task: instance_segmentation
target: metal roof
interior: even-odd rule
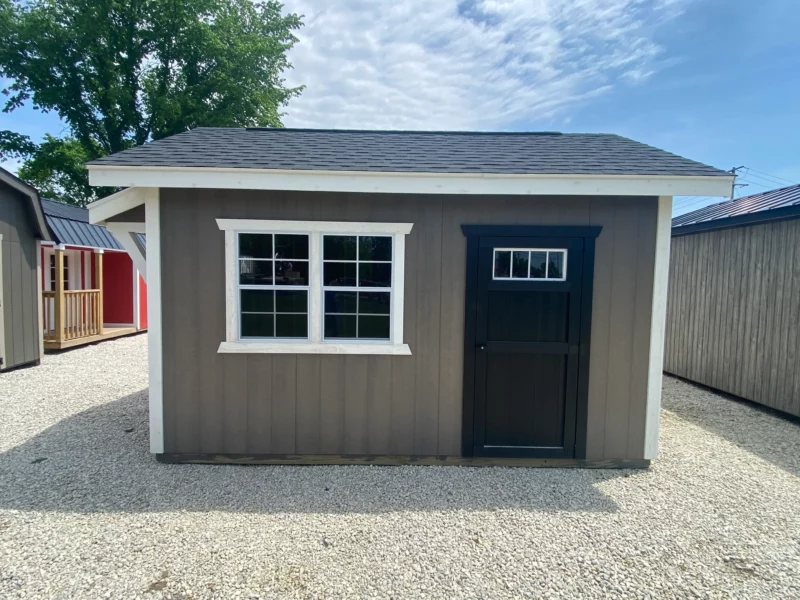
[[[735,217],[754,214],[789,207],[800,206],[800,184],[794,185],[722,202],[710,205],[676,217],[671,220],[673,229]]]
[[[96,166],[248,168],[287,170],[454,173],[622,175],[649,176],[732,176],[727,172],[617,135],[546,132],[447,132],[232,128],[198,128],[98,159],[88,164]]]
[[[89,224],[88,209],[46,199],[40,199],[45,218],[55,243],[60,244],[119,250],[123,250],[122,246],[106,228],[98,225]]]

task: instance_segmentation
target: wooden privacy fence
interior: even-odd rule
[[[62,341],[102,334],[101,309],[101,293],[99,289],[63,291],[63,320],[59,328],[59,312],[61,308],[57,299],[57,292],[43,292],[43,307],[44,337],[45,341]]]

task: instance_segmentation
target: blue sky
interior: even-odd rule
[[[618,133],[724,169],[744,165],[754,170],[745,172],[738,195],[756,193],[786,182],[800,182],[800,24],[794,0],[653,0],[406,0],[397,3],[370,0],[286,0],[286,9],[304,14],[306,25],[291,56],[295,69],[287,75],[289,82],[307,84],[307,91],[287,107],[286,126],[421,129],[550,130]],[[42,115],[28,108],[0,116],[0,127],[40,137],[46,132],[60,134],[64,128],[55,115]],[[676,214],[720,199],[676,199]]]

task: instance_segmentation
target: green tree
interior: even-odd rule
[[[282,6],[278,1],[217,0],[0,0],[0,75],[12,81],[2,92],[6,97],[4,112],[10,112],[28,102],[43,112],[55,111],[70,130],[64,139],[49,137],[41,144],[33,144],[30,139],[8,131],[0,132],[0,156],[16,156],[25,159],[19,175],[50,194],[81,205],[93,199],[96,193],[87,182],[82,162],[199,126],[248,126],[281,127],[282,109],[303,87],[286,87],[283,72],[291,67],[286,53],[298,41],[293,32],[303,24],[297,14],[282,14]]]

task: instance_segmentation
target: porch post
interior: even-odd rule
[[[98,309],[97,313],[98,325],[98,332],[101,336],[104,332],[103,323],[104,318],[103,313],[103,256],[104,250],[100,248],[94,248],[95,258],[95,277],[96,287],[99,291]]]
[[[54,331],[56,341],[61,342],[64,340],[65,303],[64,290],[64,254],[65,246],[61,244],[54,247],[55,255],[55,282]]]

